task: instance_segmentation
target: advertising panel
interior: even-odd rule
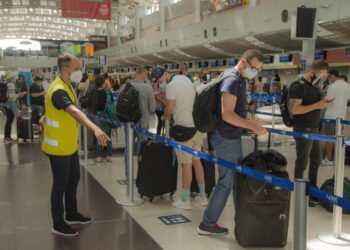
[[[111,0],[73,0],[75,1],[69,0],[61,0],[61,8],[63,17],[76,18],[98,19],[101,20],[111,20]]]

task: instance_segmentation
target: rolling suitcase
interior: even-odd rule
[[[271,184],[265,183],[238,173],[236,179],[235,187],[237,195],[236,204],[235,223],[235,227],[234,231],[237,242],[244,247],[285,247],[287,240],[289,217],[290,197],[290,191],[282,189]],[[267,161],[273,159],[270,153],[268,160],[265,156],[267,151],[256,150],[242,160],[241,164],[262,171],[266,171],[275,176],[288,180],[289,176],[284,167],[275,165],[277,161],[271,164]],[[270,148],[268,152],[274,152]],[[287,162],[282,163],[286,165]]]
[[[139,193],[141,197],[146,196],[150,198],[150,202],[154,201],[153,200],[154,196],[162,195],[168,193],[172,196],[176,192],[177,186],[177,179],[178,165],[175,153],[172,147],[166,145],[160,142],[158,142],[151,140],[149,140],[142,143],[138,160],[138,170],[136,183]]]
[[[17,119],[17,139],[22,139],[25,141],[29,138],[32,142],[34,137],[33,132],[33,127],[31,121],[31,119],[22,119],[24,118],[19,116]]]
[[[215,170],[215,164],[202,159],[201,158],[201,162],[203,167],[205,182],[205,192],[209,198],[214,188],[216,183]],[[192,171],[192,180],[191,187],[190,189],[191,193],[199,193],[199,189],[197,181],[195,176],[195,172],[193,168]]]

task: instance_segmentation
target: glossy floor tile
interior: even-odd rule
[[[78,202],[79,210],[84,214],[94,218],[94,223],[86,226],[74,226],[81,234],[75,238],[67,238],[54,236],[51,232],[52,223],[49,200],[52,182],[51,171],[47,157],[41,153],[39,143],[16,144],[4,145],[0,142],[0,250],[91,250],[158,249],[162,249],[153,239],[126,211],[123,207],[117,205],[113,197],[83,168],[82,169],[78,193]]]

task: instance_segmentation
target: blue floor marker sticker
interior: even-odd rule
[[[188,219],[188,218],[181,214],[178,214],[174,215],[164,216],[158,217],[164,224],[169,225],[179,224],[188,223],[192,221]]]

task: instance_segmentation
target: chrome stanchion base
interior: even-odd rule
[[[87,162],[83,161],[80,162],[80,166],[89,166],[96,165],[96,162],[94,160],[90,159],[88,159]]]
[[[131,201],[127,195],[123,195],[125,196],[119,197],[120,198],[116,199],[116,203],[123,206],[136,206],[140,205],[144,203],[144,200],[140,198],[134,197]]]
[[[318,239],[325,243],[333,245],[342,246],[350,246],[350,234],[345,233],[341,233],[340,236],[341,237],[337,237],[331,232],[323,232],[318,234]]]

